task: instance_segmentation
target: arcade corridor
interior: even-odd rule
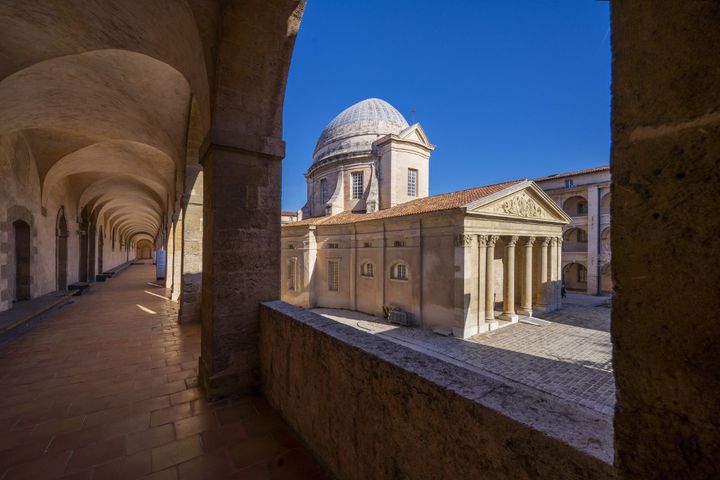
[[[296,437],[262,397],[245,397],[209,404],[195,386],[201,335],[199,325],[177,325],[177,304],[164,298],[165,290],[155,283],[153,265],[134,265],[106,283],[93,284],[92,289],[30,331],[0,347],[0,379],[4,389],[0,404],[0,474],[1,480],[70,478],[75,479],[219,479],[230,478],[259,479],[324,478],[324,474]]]

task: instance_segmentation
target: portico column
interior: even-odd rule
[[[557,244],[558,244],[557,237],[552,237],[550,240],[549,259],[550,279],[547,291],[547,297],[551,303],[551,307],[553,310],[559,307],[558,299],[560,295],[560,274]]]
[[[518,236],[512,236],[506,241],[505,250],[504,275],[504,286],[503,313],[500,319],[512,321],[517,321],[518,317],[515,312],[515,246],[518,240]]]
[[[521,307],[520,311],[523,315],[532,316],[532,251],[535,237],[526,237],[524,244],[524,265],[523,288],[521,292]]]
[[[550,302],[548,296],[548,247],[550,243],[550,237],[544,237],[540,243],[540,256],[538,264],[539,268],[538,282],[536,294],[536,305],[540,307],[541,310],[546,310]]]
[[[494,251],[495,245],[499,237],[496,235],[490,235],[487,240],[486,259],[485,291],[485,318],[487,321],[491,321],[495,319],[494,312],[494,285],[495,281],[494,274]]]
[[[478,235],[477,238],[478,242],[477,273],[477,312],[478,332],[482,328],[481,325],[485,323],[486,313],[486,307],[485,294],[486,288],[485,284],[487,263],[487,255],[488,235]]]

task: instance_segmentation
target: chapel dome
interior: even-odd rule
[[[390,134],[397,134],[409,126],[406,120],[401,113],[386,101],[376,98],[370,98],[357,103],[344,110],[331,121],[325,128],[318,139],[313,155],[314,163],[318,162],[334,155],[369,151],[373,142],[378,138]]]

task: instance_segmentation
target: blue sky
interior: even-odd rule
[[[610,137],[610,64],[609,3],[592,0],[463,1],[385,0],[310,0],[303,18],[290,69],[284,109],[284,133],[287,154],[283,164],[283,210],[298,210],[305,202],[306,183],[303,174],[311,163],[314,144],[326,124],[345,108],[365,98],[378,97],[390,102],[411,122],[420,121],[436,149],[430,160],[430,194],[435,194],[512,179],[545,175],[609,163]]]

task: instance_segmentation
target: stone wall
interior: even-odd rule
[[[282,302],[270,302],[261,307],[260,350],[264,393],[338,479],[469,479],[473,478],[552,479],[612,479],[612,434],[609,420],[605,417],[552,398],[473,373]]]
[[[625,478],[659,479],[676,478],[720,478],[720,426],[718,416],[720,401],[720,272],[720,219],[716,203],[720,188],[720,58],[716,50],[720,42],[720,5],[716,2],[680,2],[620,1],[612,3],[613,72],[612,221],[612,267],[615,280],[612,326],[617,393],[615,424],[617,466]]]

